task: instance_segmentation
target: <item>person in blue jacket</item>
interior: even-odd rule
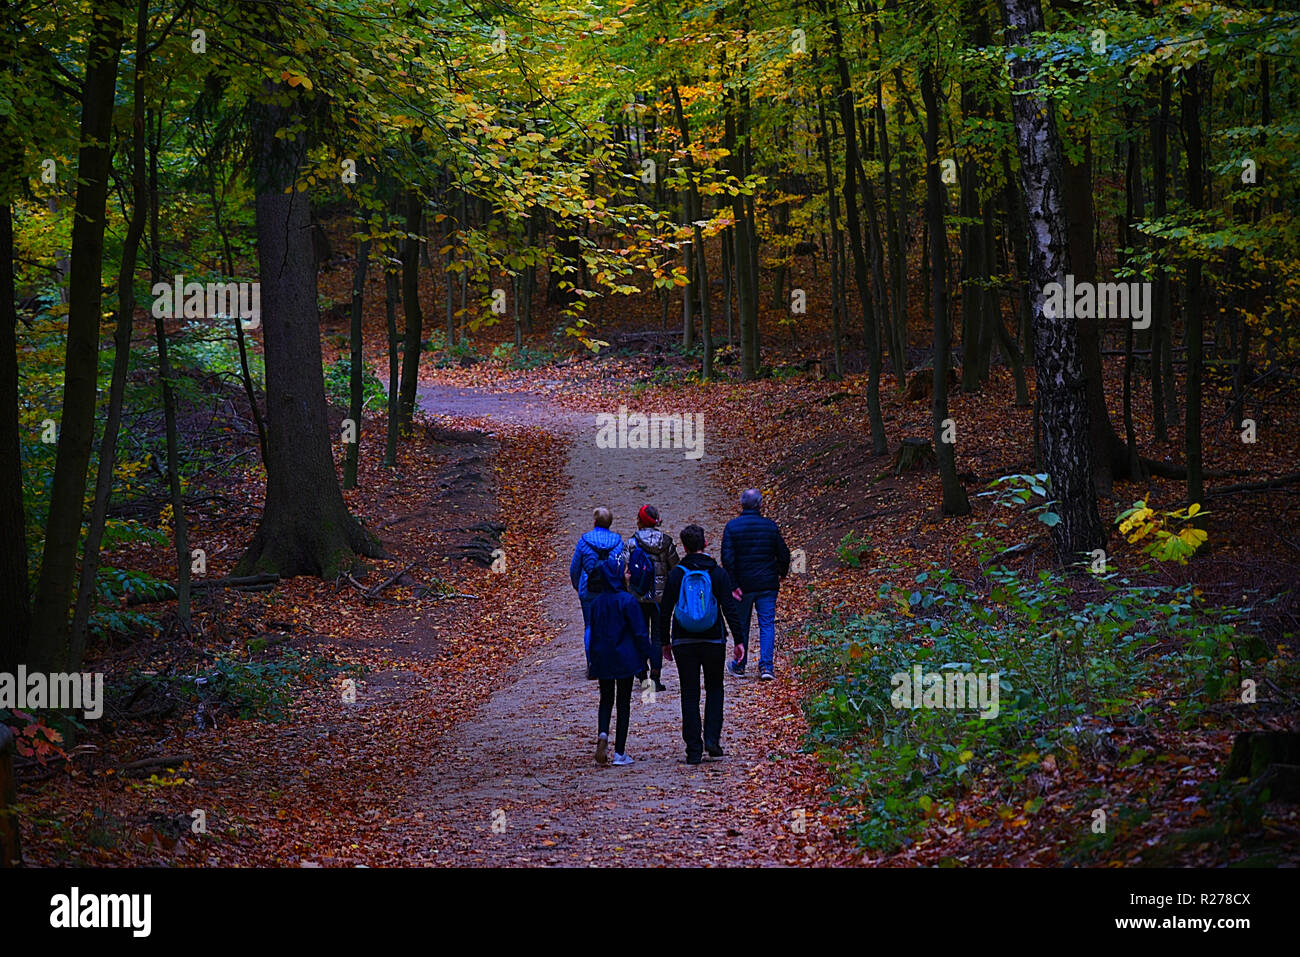
[[[598,506],[593,513],[593,528],[579,539],[572,558],[570,568],[570,580],[581,602],[584,624],[584,647],[587,653],[588,677],[592,679],[590,653],[590,601],[587,590],[588,578],[597,566],[609,558],[621,556],[624,545],[621,536],[611,530],[612,514],[608,508]]]
[[[775,613],[780,580],[788,575],[792,556],[776,523],[760,514],[762,495],[757,488],[744,490],[740,498],[741,514],[727,522],[722,539],[722,563],[736,589],[733,596],[739,601],[739,613],[743,627],[740,639],[746,650],[740,660],[728,662],[727,669],[734,677],[743,677],[748,657],[748,643],[751,614],[757,609],[760,646],[760,678],[765,681],[774,679],[775,629]]]
[[[599,764],[606,764],[611,715],[617,699],[617,715],[613,764],[621,766],[634,763],[626,750],[633,679],[650,654],[649,632],[638,600],[626,589],[626,571],[620,555],[606,560],[588,575],[590,638],[589,652],[591,676],[599,681],[600,695],[596,759]]]

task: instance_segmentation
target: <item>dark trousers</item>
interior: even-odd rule
[[[645,619],[650,640],[651,654],[648,662],[650,676],[656,680],[661,676],[662,668],[662,646],[660,642],[660,632],[659,609],[656,604],[642,602],[640,606]],[[646,673],[643,669],[637,676],[639,680],[644,680]]]
[[[701,758],[705,743],[719,744],[723,720],[723,699],[725,646],[721,641],[672,645],[678,671],[682,717],[682,734],[688,758]],[[705,693],[705,709],[702,741],[701,736],[700,693],[700,679],[702,671]]]
[[[633,684],[633,677],[629,676],[625,678],[599,680],[600,700],[598,718],[599,724],[598,731],[607,734],[610,726],[611,714],[614,708],[617,692],[617,712],[615,742],[615,753],[624,754],[629,724],[630,702]]]

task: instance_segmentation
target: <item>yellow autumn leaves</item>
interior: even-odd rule
[[[1146,501],[1139,501],[1118,516],[1119,530],[1131,545],[1150,537],[1149,541],[1142,547],[1143,551],[1160,561],[1176,561],[1183,565],[1209,537],[1205,531],[1191,524],[1192,518],[1205,514],[1199,504],[1194,503],[1183,509],[1168,511],[1158,511],[1151,508]]]

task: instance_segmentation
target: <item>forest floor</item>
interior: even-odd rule
[[[637,762],[624,768],[594,763],[596,686],[585,679],[581,612],[568,579],[568,558],[578,537],[591,527],[591,508],[602,503],[613,510],[616,531],[631,532],[629,521],[643,503],[654,502],[673,531],[694,521],[707,530],[714,555],[732,496],[718,488],[703,459],[688,459],[681,450],[609,450],[596,447],[591,416],[538,403],[521,393],[483,394],[432,388],[421,391],[422,407],[440,414],[482,413],[551,431],[567,441],[566,491],[556,507],[551,535],[556,558],[540,567],[508,566],[507,573],[541,579],[545,615],[558,634],[511,669],[515,680],[494,692],[480,711],[449,734],[409,795],[409,808],[432,826],[431,860],[490,865],[585,864],[608,865],[804,863],[821,859],[826,837],[806,796],[783,786],[788,777],[817,774],[806,756],[794,753],[797,742],[779,730],[800,725],[801,715],[788,685],[729,679],[725,686],[724,757],[691,767],[685,761],[675,668],[664,665],[666,692],[634,692],[628,750]]]
[[[1221,702],[1195,727],[1114,728],[1112,753],[1070,769],[1035,755],[1030,782],[1043,807],[1031,816],[1005,804],[1003,781],[969,789],[953,813],[890,854],[864,853],[849,838],[853,802],[842,803],[809,741],[804,705],[818,689],[802,663],[807,625],[883,607],[877,590],[936,564],[973,579],[980,574],[971,533],[991,530],[1025,542],[1010,563],[1029,576],[1054,565],[1045,528],[977,494],[998,475],[1034,471],[1031,409],[1015,407],[1010,373],[998,365],[979,393],[953,392],[957,467],[971,496],[972,515],[955,519],[940,514],[934,472],[893,475],[890,457],[872,454],[862,373],[832,381],[802,368],[812,349],[767,333],[772,376],[742,384],[724,358],[719,382],[701,385],[655,323],[630,315],[605,334],[616,346],[599,356],[558,354],[543,336],[532,341],[548,358],[525,370],[494,359],[428,358],[421,371],[421,415],[390,470],[381,465],[384,414],[366,416],[358,488],[344,493],[352,513],[378,534],[388,554],[338,583],[294,578],[264,593],[212,588],[196,594],[192,631],[173,627],[170,603],[131,605],[159,622],[154,632],[127,631],[96,647],[88,666],[107,675],[106,717],[68,744],[66,759],[19,763],[25,858],[32,864],[277,866],[788,864],[841,865],[1274,864],[1300,861],[1300,816],[1293,805],[1273,807],[1263,828],[1216,830],[1200,794],[1219,777],[1235,731],[1294,727],[1296,687],[1275,688],[1257,710]],[[596,503],[613,508],[616,532],[630,533],[637,506],[654,501],[674,536],[689,520],[703,523],[714,555],[740,489],[754,485],[807,565],[784,586],[778,610],[778,682],[727,679],[723,759],[685,766],[674,667],[665,665],[666,692],[633,701],[628,767],[599,767],[593,759],[597,689],[583,677],[580,611],[567,577],[570,554]],[[1155,566],[1112,531],[1113,562],[1155,583],[1194,583],[1215,604],[1260,595],[1266,641],[1292,660],[1300,627],[1300,486],[1210,497],[1209,541],[1189,564]],[[1300,406],[1283,380],[1253,390],[1259,442],[1245,446],[1219,408],[1225,389],[1213,385],[1206,399],[1206,461],[1215,485],[1272,478],[1292,472]],[[194,491],[189,540],[208,552],[208,578],[229,574],[258,521],[265,477],[258,466],[232,467]],[[706,419],[704,458],[688,460],[680,449],[611,454],[594,446],[594,413],[617,413],[620,405],[649,412],[700,412]],[[1080,856],[1081,817],[1097,792],[1141,811],[1113,843]],[[931,435],[929,401],[909,401],[887,373],[880,390],[891,451],[902,437]],[[1171,509],[1184,497],[1181,482],[1156,478],[1118,485],[1100,504],[1105,523],[1138,497]],[[173,579],[171,547],[136,543],[106,552],[107,564]],[[367,317],[367,360],[385,378],[382,309]],[[346,318],[325,317],[326,364],[344,352]],[[162,493],[123,512],[166,529]],[[225,453],[249,450],[247,423],[219,437]],[[1150,435],[1149,397],[1134,393],[1137,435]],[[1142,441],[1144,455],[1177,462],[1177,445]],[[1122,394],[1121,365],[1107,362],[1106,395]],[[195,411],[190,434],[212,429],[212,415]],[[485,554],[501,548],[505,573],[492,573]],[[239,411],[241,397],[231,389],[218,402]]]
[[[613,452],[596,448],[591,416],[525,390],[476,391],[431,382],[420,389],[425,424],[403,449],[397,474],[384,481],[366,469],[348,504],[381,538],[391,557],[345,585],[294,579],[266,597],[229,591],[196,601],[197,634],[135,641],[111,648],[95,666],[109,673],[110,717],[81,740],[66,768],[29,769],[23,796],[28,863],[172,864],[316,866],[454,864],[805,864],[843,861],[849,854],[832,812],[821,806],[826,776],[802,747],[801,688],[794,675],[775,683],[727,679],[723,758],[685,765],[675,669],[665,665],[666,692],[634,694],[628,767],[597,766],[594,759],[597,688],[584,677],[581,613],[567,575],[570,554],[596,503],[611,506],[621,532],[644,501],[654,501],[674,530],[692,521],[705,525],[714,555],[735,495],[716,476],[720,449],[694,460],[679,450]],[[149,675],[176,673],[182,660],[215,657],[227,701],[214,720],[194,722],[195,702],[172,684],[151,685]],[[191,538],[210,547],[214,577],[232,566],[247,525],[195,515]],[[281,702],[251,701],[268,721],[233,713],[229,701],[274,673],[283,655],[294,655]],[[456,557],[456,543],[484,533],[502,546],[506,570],[500,575]],[[246,648],[259,676],[226,669],[215,647]],[[418,586],[431,584],[467,598],[419,597]],[[257,501],[253,478],[223,496]],[[360,590],[381,585],[405,569],[410,572],[373,597]],[[795,622],[782,609],[778,633],[793,632]]]

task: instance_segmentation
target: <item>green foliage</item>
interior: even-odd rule
[[[199,675],[167,675],[151,676],[146,680],[160,685],[184,700],[203,704],[209,713],[224,711],[246,720],[280,721],[285,719],[293,701],[295,690],[304,685],[316,685],[350,669],[318,656],[307,655],[290,649],[278,657],[263,661],[246,660],[230,655],[221,656]]]
[[[851,531],[843,536],[836,549],[836,553],[839,560],[844,565],[855,568],[860,567],[862,559],[870,550],[870,536]]]
[[[534,348],[526,344],[517,349],[513,342],[505,342],[498,345],[492,350],[491,358],[512,369],[525,370],[540,368],[554,363],[559,355],[545,349]]]
[[[351,356],[343,355],[325,368],[324,375],[326,395],[330,402],[345,408],[350,407],[351,385]],[[363,365],[362,382],[362,409],[382,408],[386,401],[387,393],[384,387],[368,366]]]
[[[927,820],[951,809],[951,801],[979,781],[982,793],[1021,814],[1035,811],[1023,786],[1027,775],[1048,755],[1065,764],[1095,759],[1104,746],[1108,726],[1141,725],[1170,715],[1190,724],[1231,688],[1233,671],[1242,659],[1264,655],[1246,610],[1205,607],[1191,587],[1136,586],[1112,575],[1097,576],[1095,597],[1079,597],[1077,580],[1046,570],[1031,578],[1003,568],[992,568],[982,589],[944,569],[932,568],[905,585],[885,584],[879,595],[888,610],[832,619],[810,629],[806,663],[822,691],[808,701],[809,743],[831,767],[839,800],[855,812],[854,835],[867,848],[895,848],[917,833]],[[925,671],[998,674],[998,715],[986,720],[973,711],[895,707],[891,699],[895,674],[910,674],[917,664]]]
[[[1150,537],[1141,550],[1160,561],[1174,561],[1184,565],[1208,538],[1207,532],[1191,524],[1193,517],[1210,514],[1202,511],[1200,505],[1194,503],[1183,509],[1160,511],[1150,508],[1145,500],[1139,500],[1115,517],[1119,530],[1131,545]]]
[[[178,334],[170,339],[168,356],[175,373],[188,373],[187,380],[196,375],[210,374],[237,380],[242,376],[237,338],[233,328],[234,319],[220,324],[212,320],[202,322],[186,321]],[[255,389],[262,390],[265,386],[265,366],[261,355],[250,342],[245,345],[250,374]],[[157,368],[156,347],[151,344],[141,357],[147,367]],[[193,386],[192,381],[178,383],[178,395],[186,395],[185,385]]]
[[[438,368],[446,368],[456,366],[470,366],[482,361],[483,357],[468,340],[442,347],[442,353],[433,365]]]
[[[106,520],[101,544],[104,551],[108,551],[124,545],[137,544],[146,544],[158,546],[166,546],[170,540],[162,531],[142,524],[134,520],[120,520],[111,518]]]
[[[102,608],[88,616],[88,633],[99,640],[106,640],[114,636],[129,637],[141,635],[156,635],[160,629],[157,620],[146,613],[116,608]]]
[[[110,605],[116,605],[132,598],[139,602],[150,602],[168,600],[176,597],[175,587],[171,583],[160,580],[145,572],[119,569],[103,566],[98,569],[96,580],[97,593],[101,602]]]
[[[1051,485],[1049,475],[1045,473],[1031,474],[1014,474],[1003,476],[990,483],[989,490],[978,494],[982,496],[992,496],[996,504],[1006,507],[1023,507],[1049,528],[1061,522],[1060,516],[1050,509],[1056,503],[1049,498]]]

